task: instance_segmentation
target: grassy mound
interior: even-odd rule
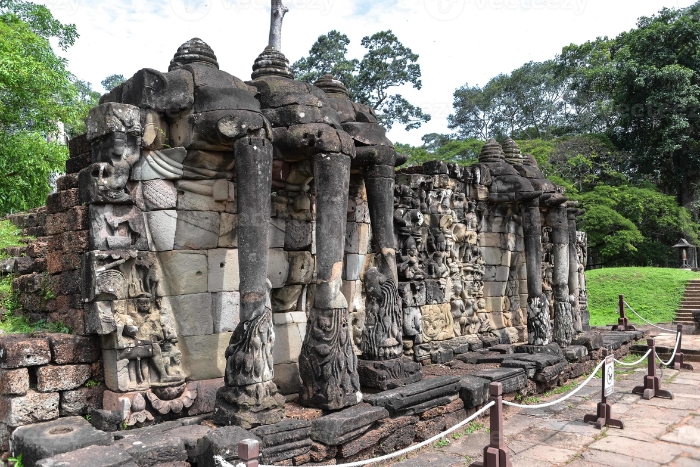
[[[602,326],[610,324],[616,324],[619,316],[618,306],[619,294],[625,295],[625,300],[642,316],[653,323],[670,322],[674,319],[688,281],[694,279],[700,279],[699,273],[677,269],[657,268],[614,268],[594,270],[586,273],[589,298],[589,307],[591,315],[591,326]],[[632,312],[628,310],[627,315],[631,322],[643,324]]]

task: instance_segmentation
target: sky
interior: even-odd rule
[[[390,28],[402,43],[418,54],[422,73],[422,90],[406,86],[396,91],[432,116],[432,121],[409,133],[396,124],[388,136],[396,142],[420,145],[422,135],[429,133],[449,133],[447,118],[451,114],[454,90],[466,84],[482,86],[497,74],[509,72],[527,62],[551,59],[566,45],[585,42],[600,36],[613,37],[634,27],[638,17],[652,15],[664,7],[681,8],[689,6],[696,0],[284,0],[290,11],[284,20],[282,51],[292,63],[305,55],[319,36],[335,29],[347,35],[351,40],[348,57],[361,59],[364,53],[361,38]],[[95,90],[104,91],[99,83],[110,74],[122,74],[128,78],[143,67],[166,71],[170,61],[180,44],[197,36],[213,47],[222,69],[244,80],[250,79],[252,63],[269,42],[270,0],[33,0],[47,6],[59,21],[76,24],[80,36],[75,45],[62,55],[68,59],[70,71],[80,79],[91,82]]]

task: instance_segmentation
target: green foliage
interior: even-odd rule
[[[111,91],[118,86],[126,81],[126,78],[121,74],[112,74],[101,81],[101,84],[108,92]]]
[[[90,388],[96,387],[101,385],[102,383],[92,380],[94,379],[90,379],[85,383],[85,387]]]
[[[16,457],[11,457],[7,459],[8,461],[13,463],[13,467],[24,467],[22,460],[23,455],[21,454],[20,454]]]
[[[686,283],[690,280],[700,279],[700,274],[693,272],[677,269],[653,268],[605,268],[587,272],[587,286],[589,298],[589,308],[591,315],[591,326],[603,326],[617,322],[619,316],[618,301],[620,294],[624,295],[627,302],[640,314],[653,323],[671,322],[674,318],[684,292]],[[628,312],[627,316],[632,322],[643,324],[633,313]]]
[[[393,92],[395,88],[408,84],[419,90],[422,86],[420,65],[417,63],[419,56],[403,45],[391,30],[379,32],[371,36],[365,36],[360,43],[367,51],[362,60],[345,58],[350,41],[347,36],[334,30],[325,35],[320,36],[309,52],[309,56],[301,58],[292,65],[292,69],[298,79],[312,83],[325,74],[332,74],[346,85],[352,100],[363,103],[373,108],[386,128],[391,129],[395,123],[403,124],[407,130],[419,128],[421,124],[430,120],[430,116],[426,114],[418,107],[412,104],[401,95]]]
[[[415,147],[405,144],[395,144],[398,153],[408,156],[408,160],[406,166],[418,165],[431,160],[438,160],[455,163],[461,165],[470,165],[478,161],[478,157],[485,142],[474,139],[464,140],[454,139],[451,135],[433,134],[428,134],[423,136],[424,144],[420,147]]]
[[[42,206],[51,190],[49,182],[49,177],[52,173],[63,170],[68,156],[68,150],[66,146],[53,142],[48,142],[41,134],[34,132],[20,132],[9,134],[0,132],[0,171],[3,175],[0,179],[0,213],[9,214],[11,210],[22,211]]]
[[[47,40],[53,38],[58,39],[59,47],[64,51],[75,43],[75,41],[79,36],[76,28],[74,24],[64,25],[54,18],[47,7],[22,0],[0,0],[0,15],[4,22],[9,15],[15,16],[20,20],[26,23],[33,32],[38,36]]]
[[[22,243],[21,229],[18,228],[8,220],[2,220],[0,223],[0,260],[4,259],[8,257],[4,250],[5,248],[15,246],[20,246]]]

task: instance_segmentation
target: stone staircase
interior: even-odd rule
[[[700,310],[700,280],[693,280],[688,282],[686,289],[678,310],[677,313],[675,322],[687,324],[693,324],[692,310]]]

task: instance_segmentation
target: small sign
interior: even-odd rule
[[[614,391],[615,376],[614,375],[614,355],[608,355],[605,360],[604,371],[604,396],[606,397],[611,395]]]

